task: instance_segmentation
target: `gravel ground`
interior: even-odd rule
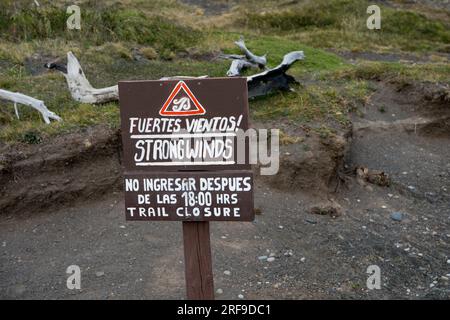
[[[253,223],[212,223],[212,239],[215,288],[222,292],[216,298],[237,299],[240,293],[247,299],[293,299],[354,298],[359,299],[386,298],[450,298],[448,276],[450,272],[449,255],[450,236],[448,203],[431,203],[389,188],[376,187],[370,192],[356,183],[340,191],[336,200],[342,205],[344,214],[336,218],[308,213],[311,196],[276,191],[258,182],[256,204],[262,212]],[[125,222],[122,193],[108,195],[102,199],[78,204],[70,208],[46,212],[32,212],[0,217],[1,264],[0,275],[0,298],[38,299],[182,299],[185,295],[181,224],[176,222]],[[75,264],[81,268],[81,290],[69,290],[66,286],[66,267]],[[369,265],[378,265],[381,270],[381,290],[369,290],[366,286]],[[405,212],[403,221],[394,221],[390,216],[392,211]]]

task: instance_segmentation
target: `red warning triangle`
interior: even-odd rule
[[[179,81],[174,88],[161,109],[159,114],[163,116],[180,116],[201,115],[207,113],[203,107],[184,81]]]

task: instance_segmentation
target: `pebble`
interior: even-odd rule
[[[219,289],[216,290],[216,293],[219,295],[223,294],[223,290],[219,288]]]
[[[123,225],[118,226],[122,229],[123,229],[127,228]]]
[[[447,262],[447,264],[450,264],[450,259],[448,259]]]
[[[267,257],[267,262],[273,262],[275,259],[275,257],[269,257],[268,259]]]
[[[289,250],[285,252],[284,255],[285,256],[289,257],[292,256],[293,256],[293,251],[291,250]]]
[[[231,273],[229,270],[226,270],[225,269],[224,274],[228,276],[232,274]]]
[[[408,186],[408,189],[413,191],[413,190],[417,189],[413,186]]]
[[[393,212],[390,216],[392,220],[397,221],[402,221],[403,219],[403,213],[399,212]]]
[[[304,258],[303,256],[300,260],[301,262],[305,262],[306,260],[305,256]]]
[[[448,281],[450,279],[446,276],[441,276],[441,279],[445,281]]]
[[[241,294],[239,294],[238,297],[240,299],[244,299],[244,296]]]
[[[264,255],[265,256],[260,256],[259,255],[258,260],[267,260],[268,256]]]
[[[102,271],[98,271],[100,272],[96,272],[95,274],[97,277],[101,277],[105,275],[106,274]]]

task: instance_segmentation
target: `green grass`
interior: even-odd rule
[[[81,30],[67,30],[66,21],[69,16],[63,6],[49,5],[45,7],[37,7],[31,3],[28,7],[13,10],[11,5],[7,7],[0,7],[0,35],[3,40],[17,42],[61,37],[68,40],[75,40],[95,45],[99,45],[105,42],[113,42],[124,41],[150,45],[162,51],[175,51],[186,48],[193,42],[201,37],[201,32],[185,25],[181,25],[169,18],[157,15],[149,16],[137,9],[127,7],[119,4],[105,7],[95,8],[84,6],[82,12],[82,19]]]
[[[450,20],[442,20],[429,17],[421,13],[397,9],[381,5],[381,30],[369,30],[366,26],[366,20],[369,16],[365,11],[372,2],[363,0],[318,0],[302,2],[295,6],[289,6],[285,9],[277,10],[252,9],[243,13],[238,20],[243,27],[266,34],[275,34],[282,35],[315,47],[345,50],[362,51],[377,50],[375,51],[397,50],[425,52],[429,50],[445,52],[449,52],[450,32]]]
[[[310,123],[314,122],[324,124],[332,122],[345,126],[349,124],[349,112],[353,111],[359,107],[364,103],[371,92],[371,88],[366,81],[354,80],[337,84],[329,81],[319,81],[315,83],[297,87],[294,92],[283,93],[270,96],[269,98],[255,100],[250,103],[252,115],[255,119],[262,120],[283,118],[298,123]]]
[[[408,65],[397,62],[369,62],[365,61],[353,66],[347,66],[329,74],[327,76],[336,79],[352,79],[375,80],[383,80],[393,82],[411,82],[415,81],[438,82],[450,84],[450,65],[447,63],[428,63]]]

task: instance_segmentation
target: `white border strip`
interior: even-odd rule
[[[184,134],[180,133],[166,134],[143,135],[130,135],[131,139],[146,139],[177,138],[191,138],[212,137],[219,137],[232,136],[236,136],[236,133],[232,132],[224,132],[222,133],[202,133]]]
[[[173,166],[192,165],[230,165],[235,164],[235,161],[197,161],[199,162],[191,161],[176,161],[172,162],[144,162],[136,163],[136,166]]]

